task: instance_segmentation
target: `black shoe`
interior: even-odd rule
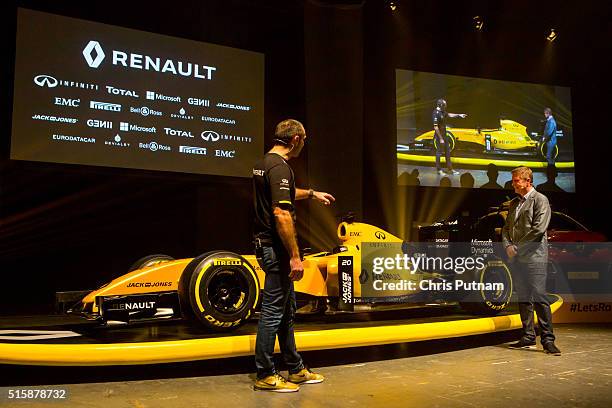
[[[536,344],[536,340],[531,340],[531,341],[523,339],[520,339],[518,342],[510,344],[508,347],[512,349],[526,349],[535,348]]]
[[[561,355],[561,351],[555,346],[554,342],[549,342],[544,344],[543,345],[544,351],[546,354],[550,354],[554,355],[559,356]]]

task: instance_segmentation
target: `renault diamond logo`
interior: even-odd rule
[[[99,42],[91,40],[83,50],[83,55],[86,61],[90,67],[94,68],[98,68],[101,63],[104,59],[105,55],[99,43]],[[96,55],[94,59],[92,56],[94,50]]]
[[[56,87],[58,84],[58,80],[55,78],[51,76],[47,75],[39,75],[34,78],[34,81],[37,85],[42,87],[45,86],[52,88]]]

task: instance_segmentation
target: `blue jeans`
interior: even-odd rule
[[[305,367],[301,357],[297,351],[294,335],[294,317],[296,309],[296,300],[293,282],[289,279],[290,268],[288,255],[284,249],[272,247],[262,247],[257,253],[259,263],[266,274],[263,292],[260,316],[256,340],[255,357],[258,378],[263,378],[276,372],[273,359],[274,348],[277,334],[282,355],[290,373],[296,373]]]
[[[557,139],[556,135],[554,135],[547,141],[546,146],[547,147],[546,158],[548,164],[553,165],[555,164],[555,158],[553,157],[553,153],[555,149],[555,147],[557,143]]]

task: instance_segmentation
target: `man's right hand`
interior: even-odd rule
[[[293,281],[298,281],[302,279],[304,272],[304,268],[301,259],[298,257],[294,257],[290,259],[290,267],[291,271],[289,274],[290,279]]]
[[[517,249],[515,245],[508,245],[510,246],[506,247],[506,252],[509,258],[511,259],[517,255],[518,254]]]

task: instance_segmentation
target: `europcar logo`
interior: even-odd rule
[[[55,78],[49,75],[46,75],[42,74],[44,75],[39,75],[34,78],[34,83],[41,87],[45,86],[49,88],[53,88],[57,86],[59,81]]]
[[[98,41],[91,40],[86,46],[83,50],[83,55],[88,65],[93,68],[98,68],[105,57],[105,54],[100,45]],[[95,51],[95,58],[93,55]]]

